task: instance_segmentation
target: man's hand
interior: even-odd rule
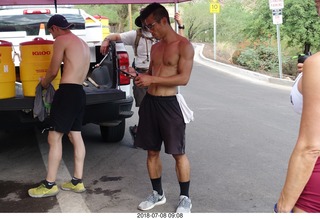
[[[100,48],[100,52],[102,55],[106,55],[107,53],[108,48],[110,43],[110,39],[106,38],[102,41],[102,43]]]
[[[40,78],[40,81],[42,88],[47,89],[49,86],[50,85],[45,83],[45,78]]]
[[[178,25],[181,26],[183,25],[182,17],[181,17],[179,12],[176,12],[174,18]]]
[[[299,74],[300,73],[303,71],[303,63],[298,63],[297,66]]]
[[[147,86],[151,85],[152,80],[152,76],[145,74],[139,74],[137,75],[139,76],[135,77],[135,82],[134,80],[135,84],[139,87],[149,87]]]
[[[132,78],[136,78],[134,77],[138,76],[138,74],[136,70],[132,67],[130,67],[128,68],[128,72],[131,76],[132,74]]]

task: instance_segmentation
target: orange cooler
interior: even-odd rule
[[[3,99],[15,97],[15,87],[16,75],[15,68],[12,57],[12,43],[6,41],[0,40],[0,99]]]
[[[32,41],[20,43],[20,52],[21,56],[20,69],[20,75],[22,86],[24,96],[30,97],[34,97],[35,95],[36,86],[39,84],[41,78],[45,76],[50,64],[53,51],[53,41],[49,40],[45,40],[41,38],[36,38]],[[58,89],[61,77],[61,72],[60,69],[57,76],[52,83],[55,89]]]

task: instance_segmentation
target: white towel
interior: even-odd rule
[[[183,96],[179,93],[177,95],[176,93],[177,100],[180,106],[184,119],[184,121],[185,123],[189,123],[194,120],[193,112],[187,105],[185,101]]]

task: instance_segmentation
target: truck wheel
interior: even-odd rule
[[[104,126],[100,125],[100,129],[101,135],[104,141],[107,142],[117,142],[122,140],[124,136],[125,130],[125,121],[124,119],[116,126]]]

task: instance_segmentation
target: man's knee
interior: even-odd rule
[[[149,150],[148,153],[148,158],[153,159],[158,158],[160,154],[160,151],[155,151]]]

